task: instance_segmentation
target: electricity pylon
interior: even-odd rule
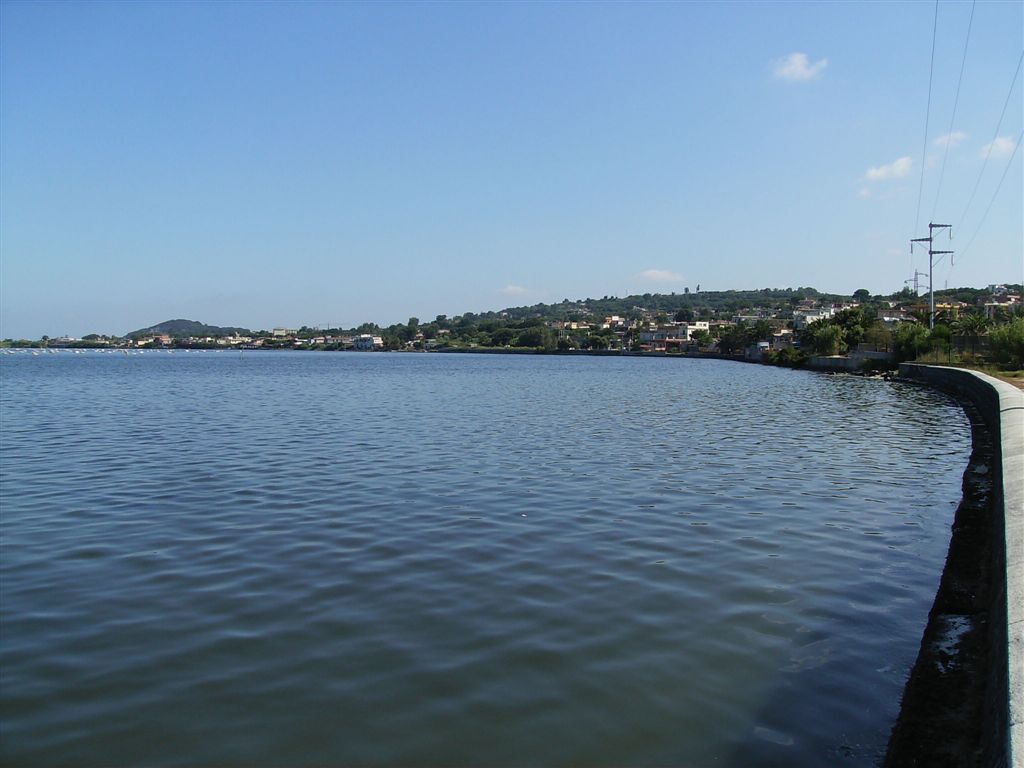
[[[954,253],[954,251],[942,251],[933,249],[934,230],[939,229],[950,229],[949,235],[952,240],[951,225],[929,223],[929,237],[917,238],[910,241],[912,255],[915,243],[928,243],[929,265],[929,292],[930,298],[929,329],[934,329],[935,307],[933,281],[933,269],[936,262],[934,258],[937,254],[941,256]]]

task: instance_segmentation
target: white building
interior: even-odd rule
[[[794,340],[794,333],[792,329],[785,328],[773,333],[770,343],[770,348],[775,350],[792,347]]]
[[[995,293],[990,301],[984,302],[983,307],[986,316],[990,319],[995,319],[1001,310],[1012,311],[1021,303],[1021,297],[1007,292],[1004,286],[997,286],[1004,290],[1000,293]]]
[[[384,345],[383,341],[381,337],[368,334],[361,334],[353,340],[354,349],[361,351],[371,351],[383,349]]]
[[[836,310],[832,307],[811,310],[794,311],[793,316],[793,325],[795,330],[803,330],[815,322],[833,317]]]
[[[708,321],[691,321],[678,324],[677,329],[677,337],[686,341],[690,341],[693,333],[699,330],[708,331],[710,330]]]

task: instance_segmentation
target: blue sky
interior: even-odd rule
[[[923,149],[935,3],[74,3],[7,1],[0,14],[0,337],[124,332],[176,317],[257,328],[392,322],[544,301],[633,293],[808,286],[839,293],[897,291],[928,258],[909,254],[908,239],[925,233],[929,218],[956,225],[952,247],[967,251],[936,269],[937,287],[1023,280],[1022,150],[1011,155],[1022,131],[1022,73],[1009,90],[1024,46],[1024,3],[977,1],[941,191],[938,186],[972,3],[939,2],[927,152]],[[979,227],[1005,169],[1002,189]]]

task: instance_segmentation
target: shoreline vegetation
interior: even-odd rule
[[[1017,382],[1006,373],[1024,370],[1024,289],[1018,284],[944,290],[936,293],[934,322],[929,329],[929,303],[909,289],[887,296],[871,295],[863,288],[849,296],[823,294],[811,288],[636,295],[508,308],[497,312],[471,313],[421,322],[417,317],[384,328],[368,322],[351,329],[308,327],[252,331],[244,328],[213,326],[190,320],[171,320],[120,336],[88,334],[80,338],[2,339],[0,347],[7,349],[199,350],[204,349],[355,351],[606,355],[613,354],[725,358],[789,367],[876,373],[892,370],[900,362],[909,360],[973,367]]]

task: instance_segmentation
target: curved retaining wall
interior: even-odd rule
[[[974,409],[991,436],[993,471],[989,509],[992,517],[990,530],[991,578],[987,600],[988,656],[982,684],[985,698],[981,742],[978,746],[977,764],[1010,768],[1024,768],[1024,392],[1011,385],[981,373],[964,369],[905,363],[900,365],[900,375],[926,383],[951,394]],[[913,691],[917,667],[934,666],[934,658],[921,663],[929,652],[929,637],[937,631],[933,624],[943,619],[938,609],[949,574],[945,573],[929,622],[919,659],[905,693],[900,720],[915,716],[905,710],[915,706]],[[900,736],[898,723],[887,758],[887,765],[923,765],[921,752],[904,745],[893,748]],[[950,555],[958,545],[958,523],[954,523]]]

